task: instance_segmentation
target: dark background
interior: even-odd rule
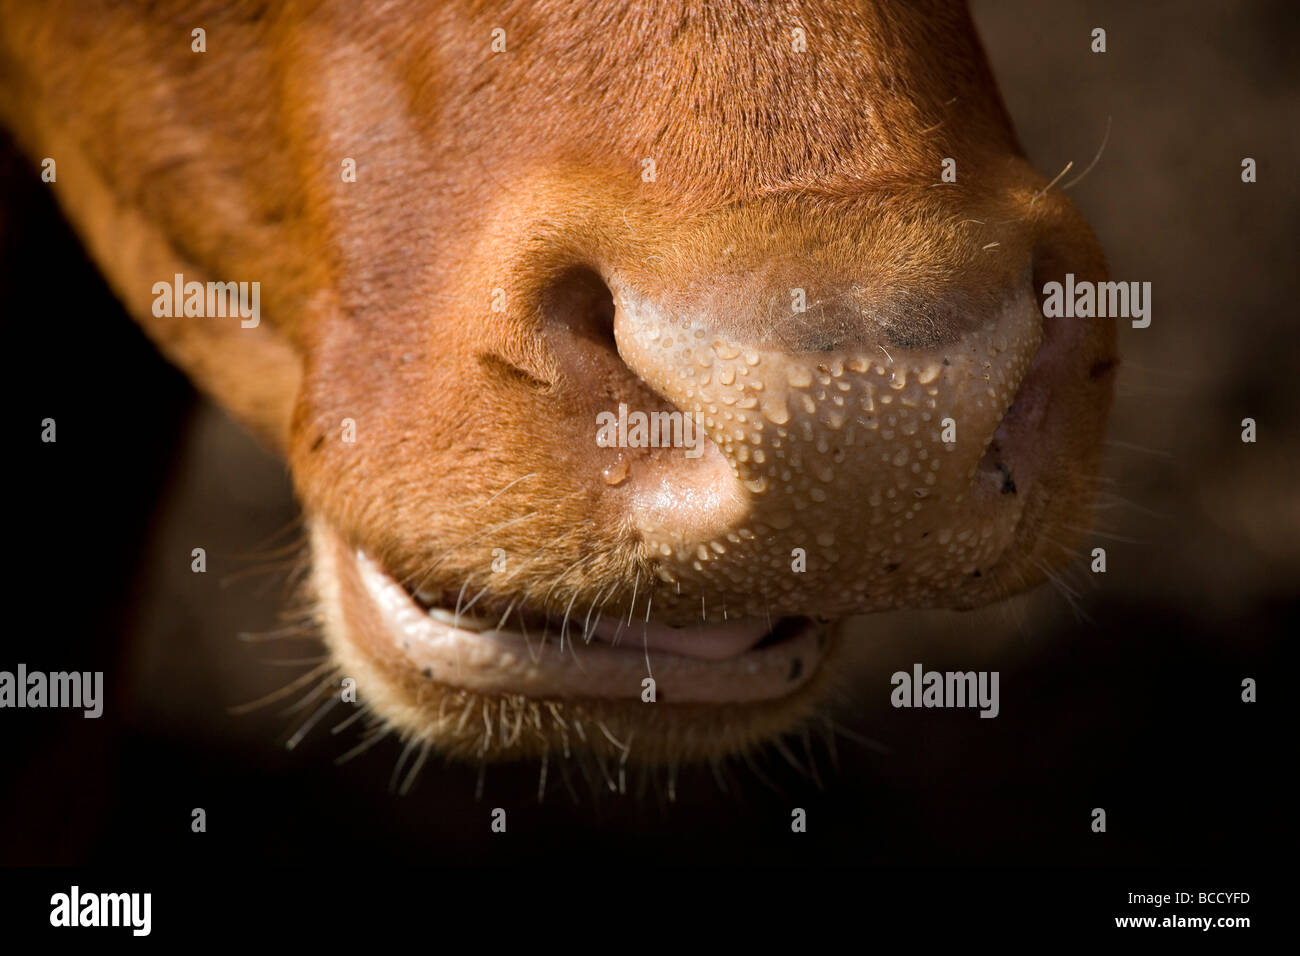
[[[975,17],[1028,155],[1049,177],[1073,159],[1071,178],[1093,159],[1111,118],[1109,142],[1095,169],[1071,192],[1109,251],[1115,279],[1153,282],[1152,327],[1120,330],[1123,361],[1096,542],[1108,549],[1108,574],[1075,568],[1061,584],[982,612],[883,615],[861,621],[835,718],[845,729],[834,745],[793,746],[798,769],[777,752],[733,766],[721,784],[708,772],[681,774],[670,801],[664,774],[650,776],[640,799],[601,794],[601,783],[555,765],[542,803],[536,767],[464,768],[431,762],[406,798],[388,788],[401,748],[390,739],[341,767],[333,761],[357,742],[355,727],[333,735],[327,720],[291,752],[282,745],[302,714],[284,714],[289,700],[237,717],[229,709],[275,689],[312,666],[323,651],[310,640],[243,642],[236,635],[276,629],[295,558],[276,550],[301,536],[286,471],[158,357],[99,280],[31,169],[0,148],[0,301],[4,304],[9,546],[3,669],[105,670],[108,703],[99,721],[57,711],[6,711],[1,716],[0,863],[160,862],[291,863],[334,860],[475,863],[513,860],[935,864],[1219,864],[1246,869],[1282,858],[1281,811],[1296,747],[1283,725],[1288,675],[1278,658],[1294,631],[1300,563],[1300,414],[1296,376],[1297,86],[1293,3],[976,3]],[[972,711],[891,709],[888,676],[919,661],[928,668],[1000,670],[1002,716],[982,721]],[[489,834],[491,808],[509,810],[509,834]],[[790,807],[808,809],[808,834],[790,834]],[[1092,27],[1108,29],[1108,53],[1088,52]],[[208,574],[190,573],[191,548],[207,548]],[[1258,679],[1260,703],[1240,702],[1242,678]],[[58,443],[40,444],[38,422],[57,419]],[[1240,420],[1258,420],[1258,444],[1240,442]],[[1107,809],[1108,833],[1090,832],[1091,808]],[[207,810],[208,833],[190,832],[191,808]],[[1239,163],[1256,158],[1259,182],[1242,184]]]

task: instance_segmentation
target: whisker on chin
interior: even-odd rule
[[[224,589],[232,584],[250,577],[255,577],[267,575],[276,575],[289,571],[299,564],[301,557],[296,557],[289,560],[261,563],[251,567],[232,572],[219,579],[218,586]]]
[[[367,714],[372,713],[367,705],[359,705],[353,714],[331,728],[329,733],[336,735]]]
[[[297,666],[310,663],[314,663],[318,664],[332,660],[331,656],[327,654],[310,657],[287,659],[265,659],[260,662],[265,665],[274,667]]]
[[[1171,452],[1166,450],[1113,439],[1108,439],[1103,442],[1108,447],[1120,448],[1124,450],[1137,452],[1173,461],[1175,457]]]
[[[289,639],[295,637],[314,637],[318,635],[319,629],[313,626],[299,624],[260,632],[241,632],[236,635],[237,640],[247,643],[258,643]]]
[[[339,757],[335,759],[335,765],[340,766],[350,761],[368,750],[381,740],[390,735],[392,731],[390,726],[383,722],[368,732],[368,736],[359,744]]]
[[[420,741],[417,737],[406,740],[397,761],[389,781],[389,792],[396,792],[399,778],[403,767],[410,756],[420,745]]]
[[[1057,526],[1064,530],[1089,536],[1131,544],[1141,545],[1147,543],[1140,539],[1106,532],[1095,529],[1063,524]]]
[[[285,745],[287,749],[292,750],[304,739],[321,719],[340,702],[340,698],[331,694],[293,733],[287,741]]]
[[[398,791],[399,796],[406,796],[409,792],[425,763],[431,748],[431,741],[425,740],[420,748],[419,752],[411,768]]]
[[[1079,595],[1065,583],[1061,575],[1057,573],[1048,565],[1036,558],[1031,558],[1032,562],[1041,570],[1057,591],[1065,600],[1074,613],[1076,618],[1080,623],[1095,624],[1094,620],[1083,608],[1078,599]]]
[[[297,533],[297,540],[286,547],[300,547],[307,541],[307,531],[305,515],[300,511],[294,517],[253,547],[249,555],[251,560],[260,560],[259,554],[266,549],[270,549],[275,542],[287,533]],[[279,556],[280,550],[276,549],[265,556]],[[243,558],[243,554],[237,554],[232,557]]]
[[[328,661],[318,665],[279,689],[253,701],[230,708],[230,713],[237,715],[247,714],[259,708],[282,699],[310,684],[314,680],[326,673],[334,667],[332,662]]]

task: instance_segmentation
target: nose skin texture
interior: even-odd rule
[[[661,578],[705,599],[666,613],[714,619],[726,614],[847,613],[938,604],[968,576],[993,563],[1013,538],[1020,515],[1019,499],[985,477],[979,466],[1042,340],[1041,317],[1029,283],[1010,290],[986,316],[965,316],[960,333],[924,350],[862,340],[829,351],[790,351],[771,335],[752,344],[731,339],[711,302],[709,309],[667,308],[618,281],[610,281],[615,303],[614,335],[619,354],[630,369],[673,406],[698,415],[712,446],[698,463],[676,458],[641,479],[632,498],[631,519]]]

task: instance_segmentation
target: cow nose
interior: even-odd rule
[[[730,595],[732,613],[846,613],[933,600],[994,559],[1011,539],[1017,514],[998,498],[1006,478],[989,472],[988,450],[1042,339],[1042,319],[1028,277],[990,294],[967,294],[951,287],[925,297],[845,281],[801,285],[779,268],[755,283],[752,275],[658,295],[613,278],[614,336],[621,361],[670,405],[698,423],[707,440],[696,456],[661,457],[633,491],[631,518],[662,578],[690,594]]]

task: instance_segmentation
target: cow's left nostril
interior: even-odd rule
[[[1089,378],[1095,380],[1103,377],[1110,373],[1118,366],[1119,360],[1116,358],[1108,358],[1093,363],[1089,370]]]

